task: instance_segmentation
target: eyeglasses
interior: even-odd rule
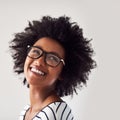
[[[45,59],[44,59],[46,64],[52,67],[55,67],[59,65],[61,61],[62,62],[64,66],[65,64],[64,60],[59,57],[54,53],[50,52],[47,52],[41,49],[40,47],[36,46],[29,46],[28,44],[28,54],[27,52],[28,57],[32,58],[33,59],[37,59],[41,57],[43,55],[45,55]]]

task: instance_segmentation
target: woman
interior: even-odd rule
[[[44,16],[41,20],[37,21],[29,22],[29,26],[25,28],[23,32],[16,34],[14,39],[10,43],[10,48],[12,51],[12,55],[14,62],[14,71],[19,74],[24,73],[24,78],[23,83],[26,84],[29,89],[30,93],[30,105],[27,105],[23,111],[21,112],[19,120],[70,120],[74,119],[70,108],[65,101],[62,100],[61,97],[71,95],[73,95],[74,92],[77,93],[76,90],[79,84],[80,87],[85,84],[88,79],[88,75],[95,66],[95,61],[92,59],[93,51],[90,45],[90,41],[83,37],[83,33],[81,28],[74,22],[70,22],[70,17],[62,16],[57,18],[53,18],[49,16]]]

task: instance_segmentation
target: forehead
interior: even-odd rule
[[[45,38],[41,38],[37,41],[35,43],[33,46],[37,46],[40,47],[47,52],[52,52],[57,53],[60,57],[64,58],[65,56],[65,51],[61,44],[60,44],[55,40],[50,38],[44,37]]]

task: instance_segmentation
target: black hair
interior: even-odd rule
[[[10,45],[9,46],[12,53],[12,55],[14,62],[14,66],[13,68],[16,73],[20,74],[24,72],[24,65],[27,54],[27,47],[28,45],[32,46],[37,40],[43,37],[48,37],[53,39],[57,41],[64,47],[65,51],[65,65],[63,68],[61,75],[62,80],[58,80],[55,89],[57,93],[60,97],[69,95],[73,95],[74,92],[77,93],[76,90],[78,86],[83,87],[81,86],[85,85],[88,79],[89,74],[94,67],[96,66],[96,62],[92,58],[94,52],[91,46],[90,41],[92,40],[89,40],[83,36],[83,29],[79,27],[77,23],[75,22],[71,22],[71,18],[66,16],[61,16],[57,18],[53,18],[49,16],[44,16],[39,20],[35,20],[31,22],[29,22],[29,25],[25,28],[23,32],[17,33],[15,35],[14,39],[10,41]],[[26,84],[26,78],[24,78],[23,83]]]

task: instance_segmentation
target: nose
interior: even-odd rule
[[[43,55],[37,59],[35,59],[35,63],[39,66],[45,66],[46,65],[45,60],[45,55]]]

